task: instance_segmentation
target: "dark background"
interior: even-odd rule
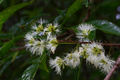
[[[31,53],[24,48],[24,35],[30,30],[31,26],[35,21],[40,19],[41,18],[48,20],[48,22],[52,22],[56,20],[58,20],[59,24],[62,24],[64,20],[65,16],[64,16],[69,7],[72,5],[75,0],[35,0],[30,4],[16,11],[11,15],[9,17],[5,14],[9,14],[11,12],[5,13],[1,12],[12,6],[23,3],[28,2],[30,1],[28,0],[3,0],[3,1],[0,5],[0,19],[2,19],[1,14],[2,15],[7,17],[2,18],[6,18],[5,22],[2,25],[2,29],[0,32],[0,80],[18,80],[22,75],[25,69],[33,63],[35,58],[36,60],[36,56],[32,56]],[[85,21],[98,20],[107,20],[112,22],[118,26],[120,26],[120,0],[91,0],[87,5],[87,0],[84,0],[84,3],[82,3],[82,7],[71,16],[65,22],[62,26],[66,28],[82,23],[88,13],[88,6],[90,9],[89,14],[90,12],[89,18]],[[36,74],[34,80],[76,80],[77,75],[79,75],[79,80],[103,80],[106,75],[107,74],[102,73],[99,69],[96,69],[93,65],[89,64],[87,64],[85,60],[81,60],[81,65],[77,68],[75,69],[67,68],[66,67],[61,76],[57,75],[56,74],[53,69],[49,68],[48,61],[48,57],[46,61],[48,69],[44,68],[43,64],[41,64],[42,66],[38,69]],[[120,37],[118,36],[107,34],[99,30],[97,30],[96,35],[96,41],[106,42],[111,43],[120,43]],[[120,47],[115,47],[111,46],[109,47],[105,47],[106,53],[106,55],[110,55],[112,59],[116,60],[120,53]],[[120,80],[120,79],[119,72],[120,74],[119,68],[112,77],[111,80]],[[63,55],[59,52],[67,48],[63,48],[59,47],[56,52],[56,55],[58,52],[58,55]],[[14,9],[8,9],[11,11]],[[80,70],[80,73],[78,73],[78,70]],[[25,80],[30,80],[28,79],[22,79]],[[47,69],[48,70],[50,71],[48,73]]]

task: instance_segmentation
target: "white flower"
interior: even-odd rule
[[[57,38],[56,40],[56,35],[59,31],[60,33],[59,26],[56,22],[53,26],[53,24],[47,24],[46,28],[45,29],[44,23],[47,23],[43,20],[41,19],[37,22],[38,24],[39,25],[36,24],[32,26],[32,29],[31,33],[27,33],[25,37],[26,43],[26,45],[25,45],[27,48],[28,49],[34,54],[41,55],[46,47],[47,49],[51,50],[54,54],[56,48],[58,45]]]
[[[45,47],[45,41],[44,40],[38,41],[39,40],[34,40],[32,45],[29,41],[26,45],[27,49],[28,49],[34,54],[38,55],[42,55],[44,51]]]
[[[111,60],[107,57],[105,55],[101,55],[100,58],[99,66],[102,70],[103,72],[108,73],[109,73],[115,63],[115,61]]]
[[[47,21],[41,18],[42,19],[38,20],[38,23],[41,24],[47,23]]]
[[[54,58],[56,59],[50,59],[49,63],[52,68],[55,68],[55,71],[58,73],[56,74],[61,74],[61,68],[64,68],[64,61],[59,57]]]
[[[33,30],[36,30],[37,29],[37,25],[35,23],[32,27]]]
[[[81,42],[81,40],[85,41],[89,41],[88,37],[90,33],[90,32],[95,30],[94,26],[90,24],[83,24],[79,25],[77,29],[80,31],[76,33],[78,40],[79,38]]]
[[[50,37],[50,39],[48,43],[47,48],[49,49],[54,53],[55,52],[57,45],[58,47],[58,42],[56,38],[57,37]]]
[[[86,58],[88,57],[87,48],[86,50],[87,46],[84,45],[84,47],[79,47],[79,51],[78,52],[81,57]]]
[[[25,36],[25,40],[34,40],[34,36],[33,33],[27,33]]]
[[[99,57],[92,55],[90,55],[86,58],[87,62],[89,62],[95,66],[97,69],[99,66],[99,61],[100,61]]]
[[[32,31],[38,33],[43,32],[44,29],[43,24],[39,24],[37,27],[36,23],[33,27],[32,25],[32,29],[35,31]]]
[[[34,44],[35,41],[34,36],[32,33],[27,33],[25,36],[25,40],[27,41],[25,45],[27,49],[31,48]]]
[[[79,47],[78,51],[77,51],[80,56],[84,56],[81,54],[84,52],[84,48],[83,47]]]
[[[87,62],[89,62],[95,66],[97,68],[103,69],[101,70],[106,73],[108,73],[112,68],[114,63],[116,63],[112,60],[111,60],[107,57],[106,57],[104,53],[105,53],[105,51],[103,47],[100,43],[97,43],[93,42],[93,43],[86,45],[82,45],[85,50],[86,48],[86,53],[88,54],[86,58]]]
[[[47,37],[48,35],[47,39],[51,38],[50,37],[50,36],[54,36],[58,33],[60,32],[59,27],[60,26],[56,23],[57,24],[52,25],[54,24],[48,24],[46,29],[45,27],[44,33],[45,32],[48,34]]]
[[[44,40],[40,40],[42,41],[35,41],[35,43],[33,47],[33,52],[32,50],[33,54],[36,53],[36,55],[42,55],[44,51],[46,44]]]
[[[73,53],[67,54],[67,55],[64,59],[66,65],[74,68],[78,66],[80,63],[80,56],[78,52]]]
[[[104,49],[101,44],[93,42],[94,43],[88,44],[83,44],[82,47],[84,48],[84,52],[82,52],[83,56],[84,54],[87,61],[87,62],[91,62],[90,63],[95,65],[96,69],[99,65],[100,57],[100,55],[104,55]]]
[[[88,53],[91,54],[98,56],[105,53],[105,51],[103,47],[100,43],[96,43],[94,42],[90,44],[89,43],[87,50]]]
[[[44,28],[43,24],[47,22],[46,21],[41,19],[37,22],[40,23],[38,25],[36,24],[32,26],[32,30],[34,30],[32,32],[37,35],[38,34],[44,33]]]
[[[50,32],[56,33],[60,32],[59,27],[59,26],[56,22],[53,26],[53,24],[48,24],[47,27],[47,31]]]

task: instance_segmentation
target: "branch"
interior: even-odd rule
[[[58,40],[59,44],[91,44],[93,42],[82,42],[69,40]],[[100,43],[101,45],[106,46],[119,46],[120,48],[120,44],[112,43]],[[13,48],[9,50],[12,52],[19,51],[25,49],[25,46],[22,46],[18,48]],[[71,36],[67,37],[67,39],[72,36],[74,35],[69,35]]]
[[[69,40],[59,40],[57,41],[61,44],[66,44],[64,43],[68,44],[66,43],[71,44],[91,44],[93,42],[82,42]],[[119,46],[120,48],[120,44],[116,43],[100,43],[101,45],[106,46]]]
[[[119,67],[120,63],[120,57],[119,57],[116,62],[112,69],[111,70],[107,75],[104,80],[110,80],[110,79],[112,75],[114,71],[115,73],[115,70]]]
[[[70,38],[75,35],[72,34],[65,38],[65,40],[71,39]]]
[[[90,15],[90,7],[89,5],[87,13],[85,17],[82,22],[84,22],[88,20]]]
[[[13,48],[10,50],[11,52],[20,51],[26,48],[25,47],[24,45],[23,47],[15,48]]]

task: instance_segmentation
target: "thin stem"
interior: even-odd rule
[[[111,70],[105,78],[104,80],[110,80],[110,79],[112,75],[114,71],[115,73],[115,70],[119,67],[120,63],[120,58],[119,56],[115,64]]]
[[[65,38],[65,40],[71,39],[70,38],[75,35],[72,34]]]
[[[59,42],[58,44],[77,44],[75,43],[71,43],[65,42],[61,43],[63,42]]]
[[[18,51],[25,49],[25,46],[17,48],[13,48],[9,51],[13,52]]]
[[[62,41],[64,40],[58,40],[58,44],[91,44],[93,42],[81,42],[68,40]],[[120,48],[120,44],[114,43],[100,43],[101,45],[106,46],[119,46]],[[15,48],[10,49],[11,52],[19,51],[25,49],[25,46],[21,46],[23,47]]]
[[[78,42],[74,41],[68,41],[64,40],[66,41],[60,40],[58,40],[58,43],[61,44],[91,44],[93,42],[80,42],[76,41]],[[120,44],[114,43],[100,43],[101,45],[106,46],[120,46]]]
[[[77,79],[78,80],[80,80],[80,77],[81,73],[80,75],[81,71],[80,73],[81,69],[82,62],[83,60],[81,58],[81,62],[78,68]]]
[[[82,22],[86,22],[89,18],[90,16],[90,7],[89,5],[87,13],[85,17]]]

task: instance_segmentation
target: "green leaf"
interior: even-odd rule
[[[96,28],[106,33],[112,34],[115,35],[120,36],[120,27],[119,27],[111,22],[104,20],[96,20],[94,21],[93,21],[88,22],[92,24],[95,25]]]
[[[47,56],[45,56],[40,64],[39,68],[42,70],[47,71],[45,72],[49,72],[49,70],[48,70],[46,62]]]
[[[12,56],[16,53],[12,54],[14,53],[10,53],[10,55],[5,56],[7,57],[1,58],[0,63],[0,76],[2,76],[2,75],[6,70],[12,62],[12,60],[11,62]]]
[[[39,62],[39,64],[44,60],[46,60],[43,58],[46,58],[46,53],[43,53],[42,55],[38,57],[34,57],[31,61],[30,64],[32,62],[34,64],[38,64]]]
[[[15,43],[16,41],[21,39],[22,38],[24,37],[22,36],[18,36],[9,41],[5,43],[4,44],[0,49],[0,54],[1,52],[0,56],[4,56],[10,49]]]
[[[0,49],[1,54],[0,55],[3,55],[8,52],[9,49],[13,46],[14,42],[14,40],[10,40],[10,41],[5,43]]]
[[[35,63],[39,63],[39,67],[40,69],[45,71],[48,72],[49,72],[48,67],[47,69],[46,58],[47,58],[46,53],[43,53],[41,56],[36,58],[32,60],[32,63],[37,64]]]
[[[70,17],[79,10],[82,6],[82,1],[84,0],[76,0],[68,9],[66,13],[65,18],[62,24],[64,24],[68,19]]]
[[[28,59],[26,61],[24,64],[24,66],[30,64],[39,64],[39,68],[44,71],[49,72],[48,68],[47,67],[46,60],[47,58],[46,53],[44,53],[40,56],[35,56]]]
[[[13,56],[12,57],[11,63],[12,62],[14,62],[19,53],[18,51],[16,52],[15,52]]]
[[[0,5],[3,1],[4,0],[0,0]]]
[[[116,11],[117,8],[120,4],[120,0],[105,0],[103,1],[99,4],[96,5],[95,8],[94,7],[91,11],[91,15],[90,18],[93,19],[97,19],[95,18],[99,19],[97,18],[103,18],[107,20],[113,21],[117,21],[115,20],[115,16],[117,13],[116,14],[117,9]]]
[[[5,63],[0,70],[0,77],[2,74],[11,63],[11,61],[9,61],[5,62]]]
[[[62,22],[65,16],[65,9],[64,11],[60,11],[62,12],[54,19],[54,23],[58,22],[56,23],[58,23]]]
[[[12,34],[10,33],[0,33],[0,39],[11,39],[12,37],[11,38]]]
[[[92,31],[91,31],[88,37],[90,40],[95,40],[96,34],[96,30]]]
[[[87,0],[83,0],[83,3],[87,8],[89,4],[89,1]]]
[[[40,64],[33,64],[27,68],[24,72],[20,80],[33,80],[38,69],[39,65]]]
[[[22,3],[15,5],[12,6],[6,9],[1,12],[0,13],[0,31],[1,31],[3,23],[5,23],[7,19],[11,16],[18,10],[32,3],[30,2],[25,2],[27,3]]]

